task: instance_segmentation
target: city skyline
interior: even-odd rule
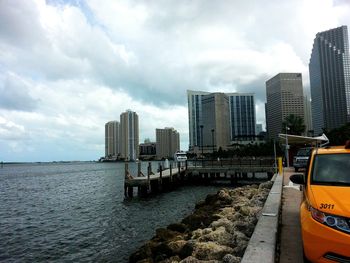
[[[42,0],[25,1],[21,0],[0,1],[0,21],[3,26],[0,31],[0,161],[48,161],[71,160],[95,160],[104,155],[105,150],[104,135],[104,124],[119,117],[118,113],[128,108],[138,113],[140,122],[140,142],[149,137],[154,140],[154,130],[158,127],[175,127],[180,134],[182,150],[187,150],[189,145],[188,116],[186,90],[202,90],[206,92],[239,93],[255,93],[256,122],[265,125],[265,82],[280,72],[301,72],[303,77],[304,94],[310,96],[308,65],[314,38],[317,33],[344,25],[350,25],[350,7],[348,1],[338,0],[300,0],[283,2],[276,0],[265,2],[254,0],[242,3],[227,2],[215,3],[211,1],[170,3],[118,1]]]

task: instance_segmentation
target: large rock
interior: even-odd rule
[[[222,227],[219,227],[213,231],[205,235],[201,236],[198,240],[200,242],[209,242],[211,241],[216,243],[220,245],[229,246],[232,244],[231,238],[232,240],[232,235],[228,232],[226,231],[225,227],[221,226]]]
[[[177,256],[172,256],[174,257],[171,257],[167,259],[157,262],[159,263],[178,263],[182,260]]]
[[[226,254],[230,254],[233,253],[233,249],[227,246],[220,245],[214,242],[196,242],[194,246],[194,250],[192,254],[192,256],[196,257],[197,259],[204,260],[221,260]]]
[[[233,200],[233,198],[231,196],[229,191],[225,189],[221,189],[223,190],[220,190],[217,194],[219,200],[224,204],[231,204]]]
[[[271,181],[266,181],[268,182],[261,183],[259,186],[259,190],[263,189],[267,189],[267,190],[271,189],[271,188],[273,184],[273,182]]]
[[[152,258],[152,247],[156,244],[152,241],[149,241],[135,252],[130,255],[129,260],[130,263],[136,263],[143,260],[147,259]]]
[[[216,221],[212,222],[210,226],[214,230],[220,227],[224,227],[227,232],[231,232],[231,231],[233,227],[233,222],[226,217],[225,215],[226,211],[224,213],[223,210],[220,214],[221,218]]]
[[[191,239],[194,240],[199,238],[212,232],[213,231],[212,228],[206,228],[202,229],[198,229],[192,232],[192,236]]]
[[[186,224],[191,231],[195,230],[199,228],[203,228],[207,227],[214,221],[220,218],[219,216],[215,214],[217,210],[212,207],[206,206],[196,211],[192,214],[183,219],[181,223]]]
[[[168,247],[172,250],[172,254],[177,255],[179,255],[184,246],[186,245],[187,241],[183,240],[176,240],[178,241],[173,241],[168,243]]]
[[[176,239],[180,239],[182,238],[182,234],[179,232],[175,231],[165,228],[159,228],[157,229],[156,230],[156,234],[155,238],[160,241],[167,241]]]
[[[233,235],[234,250],[233,248],[234,253],[230,253],[232,254],[236,255],[234,256],[242,257],[249,241],[249,238],[243,233],[239,231],[236,231]]]
[[[228,254],[224,256],[222,260],[223,263],[237,263],[241,262],[241,257],[237,257],[232,255],[233,254]]]

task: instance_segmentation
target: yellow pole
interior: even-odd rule
[[[282,161],[282,157],[278,157],[277,160],[278,158],[278,169],[279,175],[282,175],[283,170]]]

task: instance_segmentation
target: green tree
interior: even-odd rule
[[[332,145],[345,145],[346,141],[349,140],[350,140],[350,122],[338,128],[328,131],[324,131],[329,140],[331,146]]]
[[[287,125],[289,127],[288,134],[297,135],[302,135],[302,134],[305,130],[306,126],[305,126],[303,118],[293,114],[290,114],[290,115],[286,117],[282,124],[282,130],[285,134],[286,130],[285,131]]]

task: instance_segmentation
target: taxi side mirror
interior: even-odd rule
[[[302,174],[294,174],[292,175],[291,175],[289,179],[291,179],[289,180],[296,184],[302,185],[305,184],[304,175]]]

